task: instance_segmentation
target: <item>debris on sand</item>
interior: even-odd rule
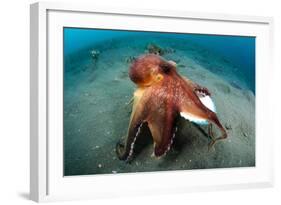
[[[127,57],[125,58],[125,62],[129,64],[135,61],[136,59],[136,57],[132,56]]]
[[[127,70],[123,71],[122,71],[119,77],[121,78],[119,79],[127,79],[129,77],[128,72]]]
[[[225,123],[225,127],[227,130],[231,130],[232,128],[232,127],[229,123]]]
[[[97,61],[100,54],[100,51],[94,49],[90,51],[91,56],[94,62]]]
[[[238,83],[234,80],[230,82],[231,86],[237,89],[242,90],[241,86],[238,84],[240,83]]]
[[[248,134],[246,132],[242,132],[243,136],[246,138],[248,138]]]
[[[159,46],[153,43],[150,43],[149,45],[148,43],[147,50],[148,53],[162,56],[165,54],[170,53],[174,53],[175,51],[174,49],[170,48],[162,48]]]

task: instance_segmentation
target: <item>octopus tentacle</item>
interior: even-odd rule
[[[170,149],[173,144],[175,136],[176,136],[177,128],[176,126],[173,130],[173,134],[170,140],[170,142],[167,147],[165,153],[164,151],[163,156],[167,155],[166,154]]]
[[[198,97],[211,96],[211,94],[209,90],[207,88],[200,85],[196,83],[185,77],[182,77],[189,86],[191,87]]]
[[[227,133],[223,126],[222,126],[215,113],[211,112],[208,117],[208,120],[216,125],[220,130],[222,134],[221,136],[214,139],[212,139],[211,143],[209,145],[209,149],[218,141],[224,139],[228,138],[227,137]]]
[[[211,95],[207,88],[203,87],[199,87],[201,88],[197,88],[196,87],[195,92],[198,97],[202,97],[209,96]]]
[[[154,151],[153,155],[157,157],[163,156],[164,155],[170,150],[171,146],[173,143],[177,129],[175,126],[175,118],[173,117],[174,118],[164,120],[163,118],[161,121],[161,119],[157,122],[152,122],[154,123],[148,122],[148,126],[150,130],[155,144],[154,145]]]
[[[145,117],[147,116],[147,112],[145,110],[145,104],[142,97],[143,95],[143,91],[141,90],[137,90],[134,94],[133,100],[133,104],[131,117],[127,135],[127,138],[124,145],[120,142],[119,141],[116,145],[116,153],[119,159],[122,160],[130,161],[131,158],[133,153],[134,147],[136,140],[140,133],[142,127],[145,122]]]
[[[163,82],[154,87],[154,89],[147,90],[147,96],[151,97],[147,100],[149,107],[149,117],[147,121],[148,122],[148,126],[151,132],[154,143],[154,151],[153,156],[159,157],[165,155],[170,148],[173,143],[174,137],[175,137],[176,127],[177,108],[175,105],[175,99],[168,97],[174,95],[177,89],[172,85],[168,79],[164,79]]]
[[[119,141],[116,145],[116,153],[119,159],[121,160],[130,161],[133,153],[134,147],[136,140],[140,133],[141,129],[143,125],[143,122],[137,125],[138,126],[131,127],[127,138],[125,144],[123,144],[120,142]]]
[[[216,125],[220,130],[222,134],[220,137],[213,139],[209,145],[209,148],[213,146],[217,141],[227,138],[227,133],[226,131],[219,121],[217,116],[214,112],[210,110],[201,103],[203,105],[199,106],[195,106],[191,104],[191,106],[189,103],[189,106],[183,106],[179,109],[181,109],[181,116],[185,117],[187,119],[192,119],[192,121],[199,122],[207,121]]]
[[[196,93],[195,95],[184,93],[186,94],[182,94],[183,100],[179,105],[179,108],[181,116],[185,117],[185,118],[195,122],[201,123],[205,121],[207,121],[216,125],[220,130],[222,134],[221,136],[215,139],[212,139],[211,143],[210,143],[209,147],[211,147],[219,140],[227,138],[227,134],[225,129],[224,128],[221,124],[215,112],[213,111],[209,108],[204,105],[200,99],[201,96]],[[206,89],[203,88],[203,92],[209,93],[209,91],[206,92]],[[190,85],[194,88],[195,84],[193,83]],[[201,87],[197,84],[196,83],[197,89]],[[188,102],[190,103],[185,103]]]

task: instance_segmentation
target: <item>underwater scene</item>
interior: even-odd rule
[[[192,34],[140,31],[133,31],[75,28],[65,27],[63,33],[64,53],[63,138],[64,176],[145,172],[218,168],[251,167],[255,166],[255,37],[200,34]]]

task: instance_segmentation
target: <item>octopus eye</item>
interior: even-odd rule
[[[163,64],[161,67],[161,68],[164,73],[168,73],[170,71],[171,67],[169,64]]]

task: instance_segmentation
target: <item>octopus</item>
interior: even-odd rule
[[[211,139],[208,147],[212,147],[217,141],[227,138],[227,133],[217,117],[214,104],[211,98],[211,94],[207,88],[201,86],[187,78],[181,75],[177,72],[176,63],[172,61],[168,61],[158,55],[152,54],[148,54],[139,57],[132,63],[129,69],[129,78],[136,84],[137,88],[134,93],[132,111],[126,140],[122,143],[120,140],[116,145],[116,154],[120,160],[131,161],[136,140],[145,124],[150,129],[154,144],[154,150],[152,156],[159,158],[167,153],[170,149],[177,131],[177,120],[179,116],[198,124],[208,124],[208,133]],[[216,138],[213,135],[212,126],[213,124],[217,126],[221,132],[220,136]]]

